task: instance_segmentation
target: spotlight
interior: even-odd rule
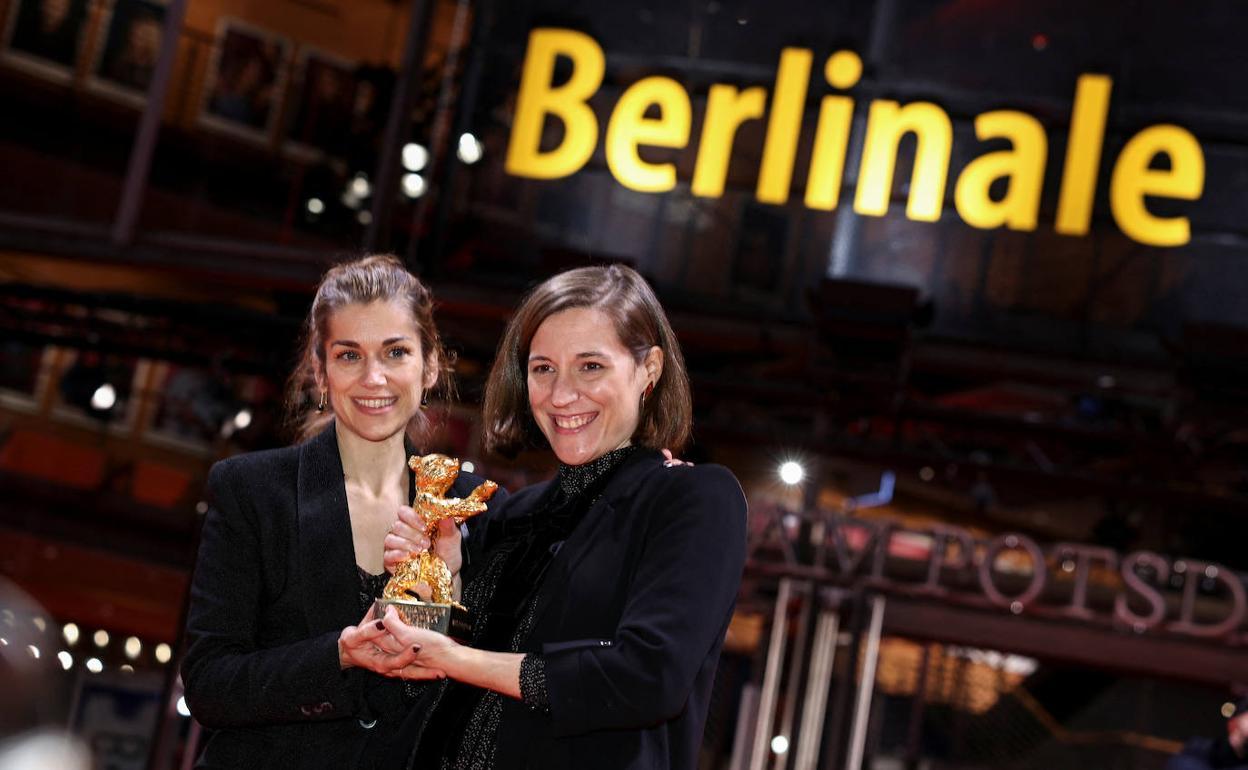
[[[31,656],[35,659],[39,659],[41,655],[40,649],[36,646],[32,644],[27,646],[27,650]]]
[[[93,641],[97,647],[105,647],[108,643],[110,638],[108,632],[102,629],[96,631],[93,636]]]
[[[47,627],[47,623],[44,618],[36,616],[32,618],[32,623],[35,627],[40,633],[45,632]]]
[[[69,671],[73,665],[73,657],[68,651],[62,651],[58,653],[57,657],[63,670]]]
[[[412,173],[403,175],[402,182],[403,193],[408,197],[414,199],[421,197],[426,192],[426,183],[424,179],[420,174]]]
[[[802,465],[795,461],[784,461],[779,468],[779,475],[782,482],[791,486],[801,483],[805,477],[805,471]]]
[[[475,465],[470,461],[464,461],[461,465],[461,469],[466,472],[471,473],[475,472]]]
[[[355,197],[360,199],[367,198],[371,192],[371,185],[368,180],[367,175],[362,172],[358,172],[349,184],[349,190]]]
[[[313,197],[308,199],[306,206],[307,212],[313,215],[318,215],[324,212],[325,208],[324,202],[319,198]]]
[[[157,661],[163,664],[169,662],[172,656],[172,651],[169,645],[165,643],[159,643],[155,649],[155,657]]]
[[[177,701],[176,706],[177,713],[184,717],[190,717],[191,713],[185,699],[185,696],[180,696]]]
[[[789,747],[789,741],[787,737],[783,735],[777,735],[771,740],[770,745],[772,752],[778,755],[786,754]]]
[[[117,399],[116,389],[111,384],[106,382],[98,386],[94,391],[90,400],[90,404],[93,409],[103,412],[110,410],[115,406]]]
[[[136,659],[141,652],[142,646],[141,641],[136,637],[131,636],[125,640],[124,650],[127,657],[132,660]]]
[[[373,220],[371,212],[367,210],[362,210],[358,212],[356,219],[361,226],[367,226],[371,224]]]
[[[103,669],[103,663],[97,658],[93,657],[86,660],[86,668],[92,673],[100,673]]]
[[[238,411],[233,418],[233,425],[238,430],[246,429],[252,423],[252,414],[249,409],[243,408]]]
[[[428,160],[428,152],[424,146],[413,142],[405,145],[402,150],[402,164],[405,169],[410,172],[418,172],[426,167]]]
[[[472,133],[464,133],[459,137],[457,152],[457,157],[464,163],[470,165],[479,161],[483,154],[483,145]]]

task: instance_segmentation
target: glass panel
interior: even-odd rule
[[[1103,671],[988,650],[922,642],[887,636],[882,643],[863,768],[927,767],[933,770],[1008,769],[1066,767],[1128,768],[1162,770],[1173,754],[1226,734],[1222,709],[1229,694],[1216,688],[1150,678],[1118,676]]]
[[[108,3],[83,0],[13,0],[7,5],[0,51],[0,90],[4,93],[5,119],[0,122],[0,163],[9,181],[0,187],[0,211],[62,217],[103,225],[114,218],[133,138],[159,48],[164,5],[152,0],[116,0]]]

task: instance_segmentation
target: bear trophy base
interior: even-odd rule
[[[411,626],[435,631],[462,641],[470,639],[472,635],[472,623],[468,612],[454,605],[422,601],[414,598],[380,598],[375,601],[375,616],[379,618],[383,617],[387,608],[393,607],[403,620]]]

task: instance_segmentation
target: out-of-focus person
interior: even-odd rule
[[[1248,696],[1238,701],[1226,724],[1226,735],[1215,738],[1199,737],[1189,739],[1180,752],[1172,757],[1167,763],[1166,770],[1222,770],[1228,768],[1239,770],[1248,770]]]

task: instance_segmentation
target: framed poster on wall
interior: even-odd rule
[[[166,0],[116,0],[106,12],[99,29],[94,60],[88,82],[91,89],[135,103],[141,103],[145,98],[153,76],[163,41]]]
[[[0,55],[6,63],[50,80],[71,82],[80,53],[83,33],[87,25],[90,7],[87,0],[12,0],[4,31],[3,44]]]
[[[355,63],[312,47],[301,47],[297,56],[296,81],[284,136],[290,149],[297,155],[312,157],[320,155],[342,155],[346,149],[355,107],[357,84]]]
[[[287,78],[288,62],[292,45],[288,39],[234,18],[222,18],[219,25],[204,87],[200,121],[203,125],[258,142],[268,142],[279,113],[281,100]]]

